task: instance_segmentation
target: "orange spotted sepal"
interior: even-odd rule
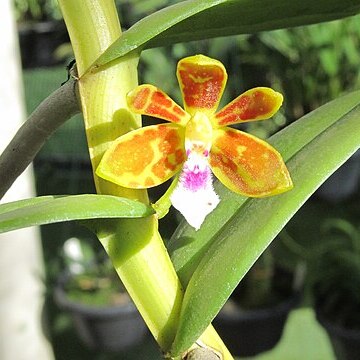
[[[227,128],[221,128],[215,130],[213,134],[213,141],[210,156],[210,166],[215,176],[227,187],[231,190],[239,194],[252,197],[263,197],[278,194],[290,190],[293,186],[289,173],[281,156],[274,148],[267,143],[253,136],[235,129]]]
[[[258,87],[246,91],[231,102],[214,115],[213,120],[215,126],[225,126],[233,124],[252,121],[269,119],[278,111],[282,104],[283,100],[283,95],[269,88],[263,87]]]
[[[166,94],[163,91],[152,85],[145,84],[137,87],[127,95],[127,102],[130,109],[134,112],[139,114],[152,116],[158,118],[182,125],[186,125],[191,116],[187,113]]]
[[[200,112],[210,115],[214,114],[218,106],[227,81],[227,73],[222,63],[217,60],[201,55],[190,56],[179,61],[177,68],[177,75],[184,102],[184,108],[190,115],[194,115],[196,112]]]
[[[97,175],[107,180],[124,187],[133,188],[149,188],[161,184],[170,178],[180,170],[185,160],[184,140],[185,134],[185,129],[175,124],[160,124],[146,127],[132,131],[118,138],[105,153],[96,171]]]

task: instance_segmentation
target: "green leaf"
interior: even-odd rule
[[[227,189],[221,183],[215,182],[215,189],[222,200],[218,206],[212,213],[208,215],[200,230],[196,231],[185,222],[184,220],[173,235],[168,246],[175,268],[181,279],[184,285],[186,285],[198,265],[199,262],[210,245],[213,237],[220,231],[223,225],[244,203],[248,198],[235,194]],[[360,91],[354,92],[327,104],[300,119],[280,132],[271,137],[268,141],[281,153],[285,161],[289,160],[306,145],[325,130],[357,106],[360,101]]]
[[[125,55],[134,50],[140,51],[147,48],[169,45],[180,42],[185,42],[215,37],[250,33],[322,22],[354,15],[360,12],[360,0],[344,0],[340,2],[336,0],[253,0],[189,0],[180,2],[154,13],[138,22],[128,30],[103,53],[94,64],[97,67],[102,66]]]
[[[179,354],[195,341],[216,315],[239,282],[260,255],[289,220],[317,188],[360,147],[360,90],[321,107],[291,125],[271,138],[270,141],[282,154],[287,164],[294,183],[294,189],[284,194],[262,199],[248,199],[237,196],[222,188],[220,194],[222,201],[219,206],[209,217],[197,234],[186,225],[181,225],[170,244],[172,259],[180,277],[184,284],[188,283],[184,298],[178,330],[172,349],[173,355]]]
[[[62,196],[46,196],[6,203],[0,205],[0,233],[35,225],[41,225],[64,221],[77,220],[84,220],[98,218],[136,218],[148,216],[154,213],[153,209],[149,206],[137,201],[108,195],[101,195],[88,194],[84,195]]]

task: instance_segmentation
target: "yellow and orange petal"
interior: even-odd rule
[[[161,184],[170,178],[181,169],[185,160],[184,139],[184,129],[174,124],[160,124],[141,128],[128,133],[115,140],[111,147],[106,151],[96,171],[97,175],[107,180],[127,188],[149,188]]]
[[[258,87],[249,90],[242,94],[231,102],[218,112],[215,115],[212,119],[214,126],[225,126],[238,123],[259,120],[264,120],[273,116],[279,109],[283,101],[283,95],[269,88],[263,87]]]
[[[253,136],[234,129],[226,128],[221,128],[214,131],[214,139],[210,154],[210,167],[217,178],[226,186],[231,190],[240,194],[253,197],[261,197],[279,194],[292,188],[292,182],[285,164],[281,156],[275,149],[265,142]]]
[[[188,114],[166,94],[163,91],[152,85],[145,84],[137,87],[127,95],[127,102],[130,109],[134,112],[140,114],[152,116],[182,125],[185,125],[190,118],[190,115]]]
[[[177,75],[184,102],[184,108],[190,115],[194,115],[198,110],[208,115],[215,113],[218,106],[226,84],[227,78],[226,70],[220,61],[201,55],[196,55],[182,59],[178,62],[177,71]]]

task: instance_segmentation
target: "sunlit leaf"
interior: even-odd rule
[[[316,1],[308,0],[204,0],[189,0],[180,2],[154,13],[138,22],[127,31],[104,52],[95,63],[97,67],[106,64],[135,50],[140,51],[146,48],[168,45],[180,42],[230,35],[243,34],[322,22],[354,15],[360,12],[360,0],[320,0]]]
[[[172,240],[170,247],[174,264],[183,283],[188,283],[185,294],[178,331],[173,347],[173,353],[177,354],[192,344],[215,316],[248,270],[286,223],[321,184],[329,176],[360,147],[360,124],[358,120],[360,115],[360,92],[355,92],[330,103],[309,114],[271,138],[270,143],[282,153],[294,183],[294,189],[284,194],[264,199],[249,199],[232,195],[225,189],[220,189],[219,194],[223,200],[197,233],[182,223]]]
[[[74,220],[84,220],[98,218],[136,218],[148,216],[154,213],[151,207],[137,201],[114,196],[87,194],[85,195],[61,196],[47,196],[17,201],[0,205],[0,233],[31,226]]]

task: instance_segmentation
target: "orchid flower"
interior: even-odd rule
[[[219,198],[213,187],[212,173],[228,188],[238,194],[254,197],[261,197],[278,194],[288,190],[292,187],[292,181],[280,154],[266,142],[251,135],[226,126],[250,121],[267,119],[273,116],[281,106],[283,99],[282,95],[269,88],[259,87],[248,90],[216,113],[227,79],[227,73],[221,62],[202,55],[196,55],[179,60],[177,74],[184,102],[184,110],[161,90],[154,86],[146,84],[139,86],[127,95],[128,106],[133,112],[156,117],[171,122],[141,128],[119,137],[105,153],[96,172],[99,176],[124,187],[133,188],[148,188],[161,184],[179,172],[178,181],[170,197],[172,205],[181,212],[189,224],[198,230],[205,218],[219,204]]]

